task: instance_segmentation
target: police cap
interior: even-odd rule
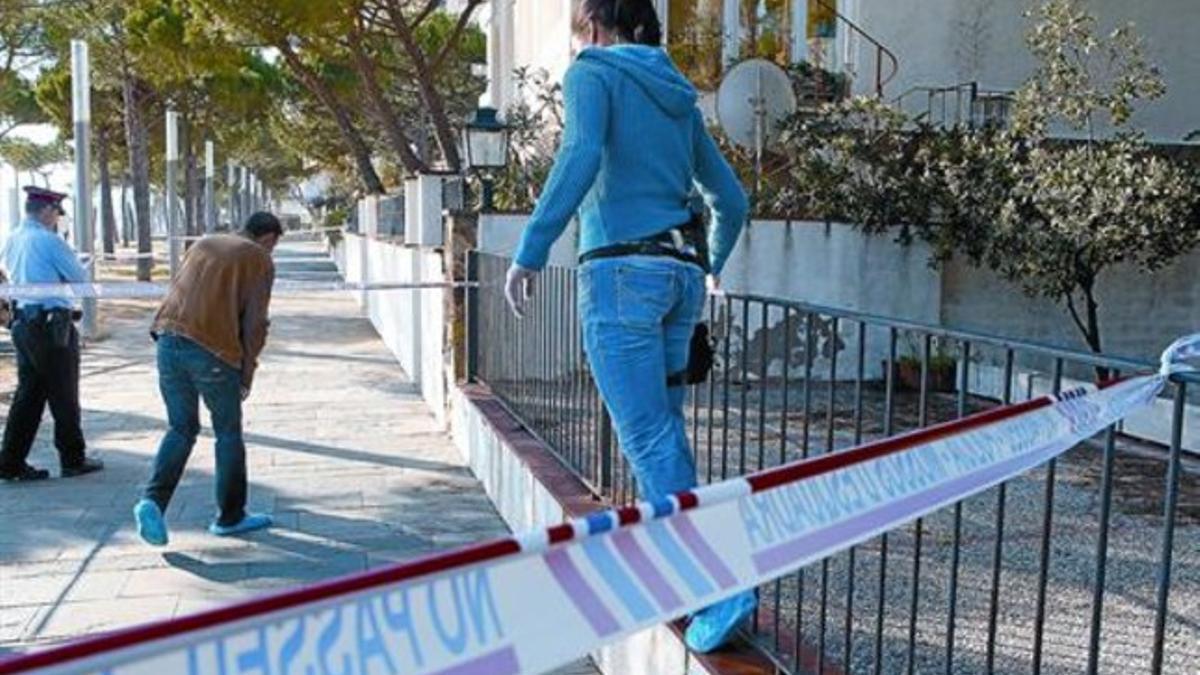
[[[26,194],[27,203],[34,204],[41,206],[55,206],[60,215],[65,215],[65,211],[60,203],[69,195],[34,186],[25,186],[24,190]]]

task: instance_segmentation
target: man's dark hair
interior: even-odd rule
[[[30,216],[36,216],[41,213],[44,209],[49,208],[58,210],[62,207],[39,200],[30,199],[25,202],[25,213]]]
[[[243,230],[245,234],[252,238],[257,238],[270,234],[274,234],[281,237],[283,234],[283,229],[281,223],[277,217],[270,213],[266,212],[256,212],[249,217],[245,224]]]
[[[662,26],[651,0],[584,0],[579,16],[585,21],[596,21],[599,25],[625,42],[653,46],[660,46],[662,42]]]

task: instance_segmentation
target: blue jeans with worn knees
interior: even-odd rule
[[[169,429],[162,440],[153,464],[152,474],[144,492],[145,497],[154,501],[164,513],[181,478],[200,429],[199,402],[201,397],[210,413],[215,440],[216,468],[216,497],[219,510],[218,524],[227,526],[239,523],[245,516],[247,481],[244,443],[242,429],[241,373],[196,343],[183,337],[168,334],[160,336],[157,342],[157,358],[160,391],[167,409]]]
[[[611,415],[620,445],[635,475],[641,499],[653,500],[697,486],[695,461],[688,445],[683,407],[686,392],[683,386],[667,388],[667,375],[686,368],[691,335],[703,312],[706,293],[703,271],[699,267],[668,257],[631,256],[588,261],[579,269],[579,297],[584,343],[595,381]]]

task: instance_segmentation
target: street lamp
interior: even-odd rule
[[[496,108],[481,106],[476,110],[474,118],[463,129],[463,144],[467,169],[476,173],[480,176],[482,187],[481,210],[490,211],[494,209],[493,179],[492,172],[505,167],[508,161],[509,141],[509,128],[500,120]]]

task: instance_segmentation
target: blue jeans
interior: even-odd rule
[[[667,375],[685,370],[692,331],[702,315],[706,295],[704,273],[699,267],[667,257],[631,256],[588,261],[579,270],[579,299],[585,347],[594,378],[611,415],[620,445],[635,475],[641,499],[653,500],[697,486],[695,463],[688,444],[683,408],[686,390],[681,386],[667,388]]]
[[[168,333],[157,339],[157,361],[160,391],[167,409],[169,430],[162,440],[153,465],[152,474],[143,495],[155,502],[164,513],[180,480],[200,429],[199,402],[201,397],[210,412],[215,439],[216,467],[216,498],[219,509],[218,524],[228,526],[241,522],[245,515],[247,484],[244,440],[242,435],[241,386],[241,371],[231,366],[191,340]]]

